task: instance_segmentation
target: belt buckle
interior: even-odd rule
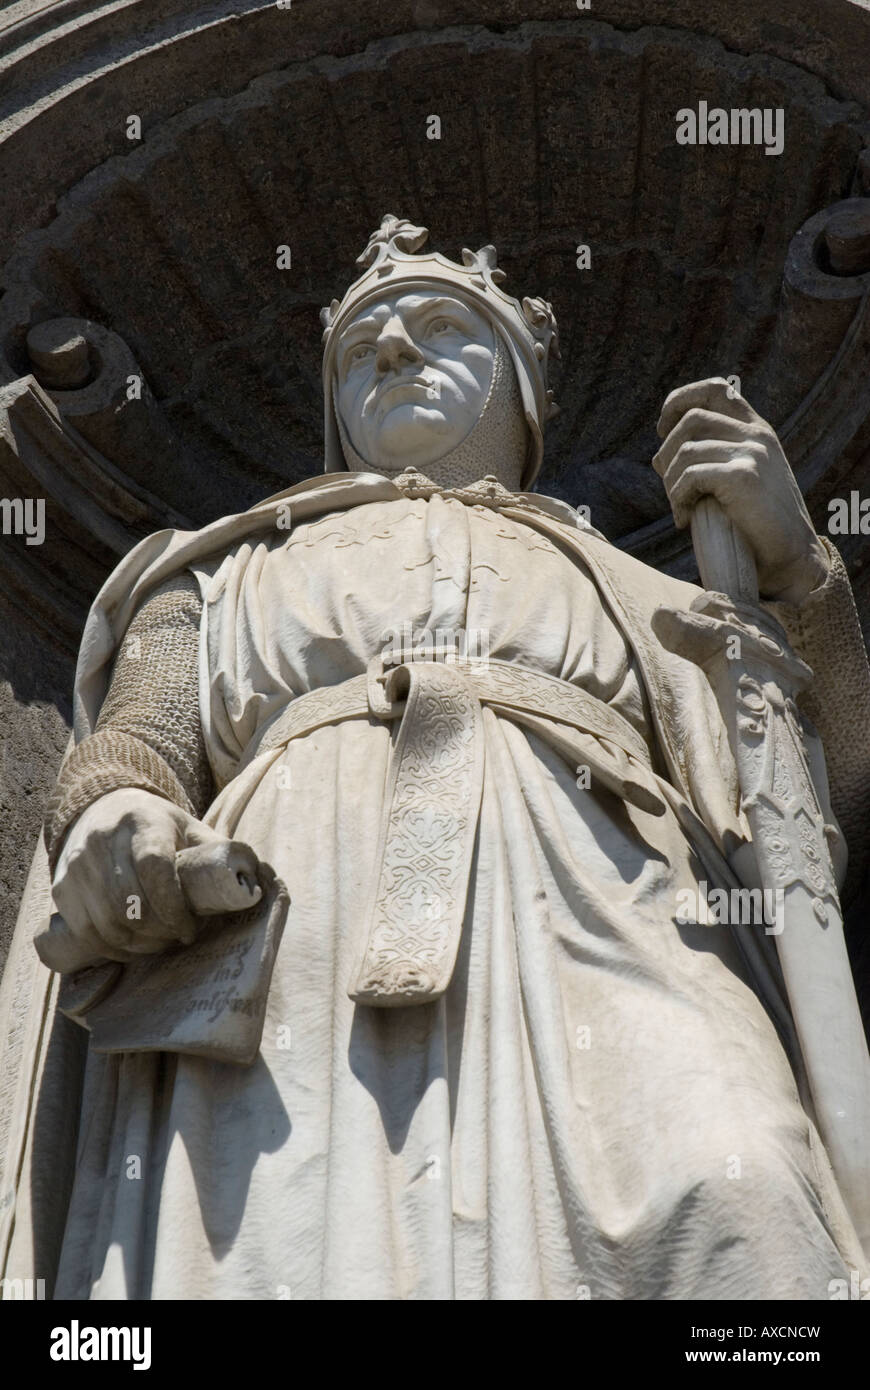
[[[399,682],[398,673],[417,662],[455,664],[461,660],[456,643],[425,642],[414,645],[388,648],[372,657],[367,666],[367,697],[370,713],[376,718],[389,719],[398,717],[405,711],[406,697],[395,698],[394,691]]]
[[[399,717],[405,711],[406,699],[394,700],[388,691],[388,681],[402,663],[395,664],[389,660],[391,653],[378,653],[368,661],[366,672],[366,684],[367,700],[370,714],[376,718],[387,720]]]

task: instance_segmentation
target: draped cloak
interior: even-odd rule
[[[707,678],[654,640],[649,619],[659,605],[687,608],[699,590],[641,565],[577,523],[570,507],[536,495],[502,512],[441,497],[413,500],[384,478],[364,474],[312,480],[197,532],[162,531],[139,544],[107,580],[88,617],[75,684],[74,739],[92,733],[116,652],[140,601],[167,577],[189,569],[201,584],[200,716],[218,793],[205,822],[246,842],[286,880],[293,902],[274,971],[260,1056],[250,1068],[167,1054],[88,1055],[86,1032],[55,1012],[56,983],[31,946],[51,910],[45,849],[35,856],[0,1000],[4,1161],[0,1206],[5,1277],[45,1279],[58,1298],[546,1299],[828,1298],[830,1281],[861,1265],[861,1253],[814,1125],[772,943],[759,929],[680,924],[676,895],[705,881],[733,882],[722,854],[746,837],[727,734]],[[458,963],[446,995],[431,1004],[385,1010],[353,1004],[347,993],[359,944],[359,909],[375,854],[394,728],[372,720],[336,721],[239,768],[258,729],[298,695],[360,675],[391,627],[485,629],[490,653],[578,684],[620,713],[647,741],[654,767],[691,807],[700,827],[694,838],[670,807],[659,819],[580,779],[547,739],[485,710],[484,786]],[[275,524],[280,505],[290,506],[290,530]]]

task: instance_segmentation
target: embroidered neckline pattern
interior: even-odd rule
[[[468,486],[459,488],[441,487],[416,469],[409,466],[405,471],[392,480],[396,488],[409,498],[429,500],[432,496],[438,496],[446,500],[457,500],[468,506],[481,506],[499,512],[507,507],[520,508],[536,513],[541,510],[524,495],[508,491],[494,475],[488,475]]]

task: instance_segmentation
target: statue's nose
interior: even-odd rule
[[[424,361],[423,356],[398,317],[393,315],[384,326],[377,340],[377,348],[376,365],[378,372],[384,374],[392,370],[400,370],[402,367],[416,365]]]

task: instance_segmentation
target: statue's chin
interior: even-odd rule
[[[392,409],[380,424],[377,433],[377,448],[371,447],[366,451],[374,466],[389,472],[400,472],[411,465],[423,472],[457,447],[468,432],[467,422],[462,422],[459,428],[438,410],[428,409],[417,404],[404,403]]]

